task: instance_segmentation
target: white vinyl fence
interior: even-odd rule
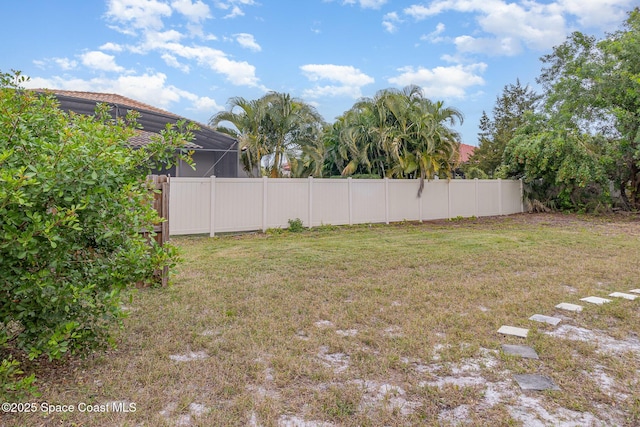
[[[170,213],[170,235],[198,234],[207,233],[212,236],[216,233],[287,228],[289,220],[299,218],[305,226],[336,225],[371,223],[385,223],[407,220],[426,220],[462,217],[504,215],[523,212],[521,181],[503,180],[436,180],[426,181],[422,196],[418,199],[419,180],[368,179],[316,179],[222,178],[171,178]]]

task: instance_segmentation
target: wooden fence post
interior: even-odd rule
[[[159,216],[165,220],[159,224],[154,225],[155,239],[158,244],[162,247],[169,239],[169,208],[170,186],[170,178],[166,175],[152,175],[147,178],[151,181],[151,187],[154,192],[153,208],[157,211]],[[156,272],[155,274],[160,276],[160,282],[163,287],[168,285],[169,268],[165,266],[161,272]],[[160,192],[155,192],[155,190],[160,190]]]

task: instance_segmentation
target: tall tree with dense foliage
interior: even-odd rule
[[[627,208],[640,209],[640,12],[637,8],[630,12],[622,30],[617,31],[598,41],[593,37],[577,32],[571,35],[566,42],[554,48],[552,53],[542,58],[545,66],[539,80],[545,89],[546,110],[558,132],[564,129],[575,129],[583,135],[589,135],[598,142],[599,162],[603,167],[605,176],[616,185]]]
[[[518,130],[515,136],[507,145],[504,152],[504,163],[499,171],[499,175],[523,180],[526,185],[527,198],[535,210],[555,209],[566,210],[597,210],[608,196],[607,178],[604,172],[602,142],[601,138],[583,132],[576,127],[561,127],[554,122],[554,118],[544,114],[527,113],[524,117],[524,123]]]
[[[109,327],[123,316],[119,295],[126,287],[137,282],[150,280],[154,272],[173,263],[174,250],[170,246],[162,247],[140,234],[161,220],[152,206],[153,197],[145,177],[157,164],[169,164],[192,136],[193,126],[186,126],[184,134],[170,126],[149,146],[137,150],[127,146],[127,140],[136,133],[134,113],[114,121],[106,106],[99,106],[94,117],[61,112],[54,97],[23,90],[20,86],[26,81],[20,74],[4,74],[0,75],[0,353],[4,359],[0,369],[0,379],[16,373],[14,361],[5,358],[7,354],[23,354],[32,359],[42,355],[55,359],[71,354],[81,353],[107,342]],[[0,393],[8,391],[4,383]],[[189,161],[188,156],[180,155],[183,160]]]
[[[518,79],[515,84],[510,84],[505,86],[501,95],[496,100],[491,119],[484,110],[480,120],[479,146],[469,160],[468,165],[472,167],[477,167],[490,177],[494,177],[498,169],[502,163],[503,153],[508,142],[515,136],[516,132],[525,122],[525,112],[536,111],[540,98],[528,85],[523,87]]]
[[[321,172],[319,157],[324,157],[322,138],[324,122],[319,113],[310,105],[285,93],[271,92],[256,100],[250,101],[243,98],[231,98],[228,110],[218,113],[211,118],[210,123],[214,128],[238,138],[241,148],[241,157],[244,168],[250,176],[254,176],[256,169],[261,176],[263,167],[267,176],[278,177],[283,176],[283,163],[288,160],[293,172],[299,175],[307,175]],[[225,122],[231,123],[233,127],[224,126]]]

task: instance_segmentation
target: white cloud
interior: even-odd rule
[[[344,0],[342,4],[359,4],[361,8],[379,9],[381,6],[387,3],[387,0]]]
[[[83,65],[92,69],[101,71],[116,72],[120,72],[124,71],[124,67],[117,65],[114,56],[106,54],[100,51],[91,51],[80,55],[81,60]]]
[[[310,81],[327,80],[338,82],[342,84],[363,86],[374,82],[373,78],[363,73],[358,69],[352,66],[347,66],[328,64],[308,64],[300,67],[306,76]]]
[[[207,97],[199,97],[191,102],[193,106],[190,110],[212,114],[222,111],[226,108],[218,104],[214,99]]]
[[[417,20],[422,20],[440,13],[447,9],[445,3],[440,1],[435,1],[428,7],[421,5],[412,5],[402,11],[407,15]]]
[[[211,17],[209,6],[198,0],[195,3],[190,0],[174,0],[170,3],[172,7],[191,21],[195,22],[199,22],[206,19]]]
[[[190,69],[189,65],[180,63],[176,57],[170,54],[166,53],[162,55],[161,56],[161,57],[167,65],[180,70],[185,73],[189,73]]]
[[[69,58],[53,58],[53,60],[61,69],[66,71],[69,70],[73,69],[77,67],[77,61],[68,59]]]
[[[107,42],[99,47],[100,50],[110,51],[117,52],[121,52],[125,49],[120,45],[115,43],[109,42]]]
[[[251,6],[257,3],[253,0],[229,0],[225,1],[215,1],[214,4],[216,8],[226,11],[231,11],[223,18],[227,19],[245,15],[243,8],[247,6]]]
[[[176,43],[167,43],[161,48],[173,55],[186,59],[195,60],[200,64],[208,67],[214,71],[222,74],[226,76],[227,80],[236,85],[243,85],[262,88],[259,83],[259,79],[255,76],[255,67],[244,61],[241,62],[230,60],[225,53],[219,50],[203,46],[187,46]]]
[[[476,38],[467,35],[454,38],[454,42],[459,52],[464,53],[477,53],[481,52],[490,56],[499,55],[514,56],[522,52],[522,45],[519,40],[510,37],[496,38]]]
[[[141,46],[141,51],[138,53],[144,53],[151,49],[161,49],[167,44],[172,43],[176,43],[180,41],[184,38],[184,35],[179,32],[175,30],[163,31],[165,32],[150,31],[145,33],[143,46]]]
[[[158,30],[163,28],[163,17],[171,16],[172,10],[168,4],[158,0],[108,0],[106,16],[111,19],[121,24],[129,24],[135,29],[153,29]],[[128,28],[123,28],[119,29],[129,34],[131,30]]]
[[[479,75],[486,70],[487,65],[483,63],[477,63],[468,65],[459,65],[443,67],[442,66],[429,69],[420,67],[416,69],[412,67],[404,67],[397,70],[401,73],[396,77],[388,78],[389,83],[402,87],[413,84],[421,86],[425,92],[427,97],[432,98],[464,99],[467,95],[467,89],[474,86],[484,85],[486,81]]]
[[[626,19],[626,12],[637,6],[637,0],[560,0],[556,3],[565,11],[577,17],[580,24],[584,26],[599,28],[606,30],[610,30],[612,26],[616,26]]]
[[[546,50],[562,42],[571,30],[567,21],[573,16],[577,17],[580,24],[593,26],[609,30],[612,24],[621,22],[624,18],[624,12],[630,8],[635,0],[560,0],[549,2],[530,0],[511,1],[503,0],[434,0],[427,5],[415,4],[402,10],[405,15],[419,21],[450,11],[474,15],[480,31],[465,35],[461,35],[454,39],[457,46],[464,52],[489,53],[495,55],[513,55],[521,52],[524,47],[534,50]]]
[[[255,67],[245,61],[231,60],[225,52],[210,47],[195,44],[187,45],[182,41],[189,36],[175,29],[163,30],[163,18],[171,15],[172,9],[165,3],[155,0],[109,0],[109,7],[107,17],[125,26],[120,31],[127,30],[126,24],[140,32],[138,43],[127,46],[127,51],[144,56],[156,51],[167,65],[188,73],[195,62],[225,76],[231,84],[263,88],[255,74]],[[171,4],[179,13],[187,18],[186,26],[191,37],[196,36],[215,41],[215,36],[205,36],[198,21],[211,16],[209,7],[200,0],[171,0]],[[224,2],[218,1],[213,4],[219,9],[230,10],[233,15],[234,10],[255,4],[253,0],[230,0]],[[236,35],[236,39],[241,46],[256,51],[262,49],[250,34],[242,33]]]
[[[440,37],[440,33],[441,34],[445,31],[446,27],[444,23],[438,23],[435,30],[428,34],[421,36],[420,39],[424,41],[428,41],[432,43],[438,43],[444,40],[446,40],[442,37]]]
[[[240,16],[244,16],[245,14],[243,10],[239,7],[237,6],[233,6],[230,13],[224,16],[225,19],[234,18]]]
[[[326,96],[347,96],[355,99],[361,97],[361,87],[369,84],[374,83],[374,79],[354,67],[329,64],[308,64],[300,67],[304,74],[310,81],[315,82],[322,80],[338,83],[333,85],[317,86],[304,92],[304,97],[315,98]]]
[[[384,15],[382,24],[386,31],[390,33],[394,33],[397,29],[397,24],[401,23],[402,21],[397,13],[398,12],[391,12]]]
[[[243,47],[251,50],[256,52],[261,51],[261,47],[255,40],[253,35],[246,33],[240,33],[235,35],[237,42]]]

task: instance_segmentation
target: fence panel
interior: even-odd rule
[[[210,233],[210,218],[211,192],[210,179],[206,178],[171,178],[171,196],[169,202],[169,206],[171,220],[169,226],[169,235]]]
[[[257,230],[262,229],[263,221],[262,209],[263,205],[263,180],[259,178],[231,178],[227,179],[222,183],[218,183],[219,178],[215,178],[214,225],[214,232],[225,232]],[[207,234],[211,231],[207,229]]]
[[[267,215],[266,228],[287,228],[289,220],[298,218],[302,220],[304,225],[308,227],[309,207],[309,180],[305,179],[269,179],[267,186]]]
[[[389,222],[408,220],[420,220],[420,200],[417,196],[419,185],[419,180],[388,180]]]
[[[478,194],[477,196],[478,212],[477,216],[489,216],[500,215],[500,195],[498,191],[496,191],[496,184],[500,181],[492,180],[478,180]]]
[[[428,220],[449,218],[449,207],[448,184],[446,180],[431,180],[425,182],[425,187],[424,187],[421,199],[422,209],[422,220]]]
[[[170,235],[209,233],[260,230],[279,227],[286,228],[290,219],[300,218],[305,226],[380,223],[407,220],[429,220],[455,217],[490,216],[522,212],[522,186],[520,181],[500,180],[437,180],[425,181],[422,197],[417,198],[419,180],[361,179],[316,179],[212,178],[172,178],[170,205]]]
[[[450,201],[450,206],[449,217],[468,217],[477,216],[476,195],[477,185],[475,180],[452,180],[448,186]]]
[[[518,213],[523,211],[522,187],[521,181],[506,180],[502,180],[502,189],[501,194],[502,198],[501,202],[502,210],[500,214],[502,215]]]
[[[385,186],[386,180],[374,179],[357,179],[351,181],[352,224],[375,223],[381,223],[386,222],[385,201]]]
[[[312,226],[327,225],[345,225],[350,224],[350,217],[349,196],[351,179],[312,179]]]

